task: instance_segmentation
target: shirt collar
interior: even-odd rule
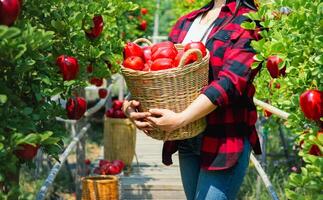
[[[211,1],[211,2],[202,8],[193,12],[187,17],[189,19],[187,20],[192,20],[196,18],[196,17],[202,13],[206,12],[212,9],[214,4],[214,1]],[[230,12],[232,15],[235,11],[236,7],[236,1],[234,0],[228,0],[226,4],[222,7],[221,12]]]

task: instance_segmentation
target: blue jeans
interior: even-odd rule
[[[251,148],[249,141],[245,138],[244,146],[244,150],[239,159],[236,165],[228,169],[224,170],[211,171],[200,169],[200,151],[201,141],[202,135],[200,134],[199,136],[189,139],[181,141],[179,145],[179,159],[180,169],[182,180],[183,185],[187,200],[234,200],[237,194],[242,183],[248,167]]]

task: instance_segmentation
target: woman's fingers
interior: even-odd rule
[[[134,108],[138,107],[140,104],[140,102],[135,100],[131,100],[133,101],[130,101],[130,106]]]
[[[135,120],[134,122],[137,128],[142,129],[146,129],[144,130],[148,129],[146,130],[151,129],[152,131],[153,128],[149,122],[144,122]]]
[[[148,112],[131,112],[129,117],[131,118],[129,119],[135,120],[139,120],[139,121],[144,119],[152,115]]]

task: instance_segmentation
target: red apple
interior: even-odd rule
[[[115,165],[109,165],[108,168],[108,174],[113,175],[119,174],[121,171],[119,167]]]
[[[114,110],[115,109],[111,108],[107,110],[105,114],[107,116],[105,117],[114,118]]]
[[[104,25],[103,18],[101,15],[96,15],[98,16],[94,16],[92,20],[94,26],[91,27],[91,29],[86,31],[86,34],[89,38],[94,39],[100,36],[103,30]]]
[[[311,155],[318,156],[323,156],[323,155],[319,147],[315,144],[313,145],[312,145],[309,151],[310,156]]]
[[[14,152],[17,157],[23,160],[28,161],[33,159],[36,155],[39,148],[39,145],[24,144],[20,144]]]
[[[80,97],[73,97],[68,99],[66,106],[67,115],[69,119],[73,119],[77,120],[81,118],[83,116],[87,109],[87,103],[85,99]]]
[[[101,171],[100,167],[96,167],[93,172],[95,174],[101,174]]]
[[[140,28],[142,31],[146,31],[147,27],[147,21],[146,20],[142,20],[140,23]]]
[[[101,160],[103,159],[99,160],[99,167],[101,167],[105,165],[111,164],[112,163],[108,160]]]
[[[305,116],[309,119],[317,121],[321,118],[319,117],[323,117],[323,92],[318,90],[306,90],[300,97],[300,106]]]
[[[112,164],[117,166],[122,170],[125,166],[124,162],[120,160],[114,160]]]
[[[267,62],[266,66],[272,78],[278,78],[280,74],[279,71],[279,65],[282,61],[282,59],[277,56],[269,56],[267,60]]]
[[[87,159],[83,162],[87,165],[90,165],[91,163],[90,159]]]
[[[107,89],[103,88],[100,88],[98,92],[99,93],[99,97],[102,99],[106,98],[106,97],[108,93]]]
[[[114,115],[113,113],[114,118],[126,118],[126,117],[123,111],[121,110],[115,110]]]
[[[123,101],[122,101],[117,100],[113,101],[113,109],[116,110],[121,110],[121,109],[123,105]]]
[[[94,77],[90,79],[90,83],[97,86],[98,87],[102,86],[103,82],[103,79],[101,78]]]
[[[79,67],[77,59],[71,56],[62,55],[57,58],[56,63],[58,65],[63,76],[63,80],[71,80],[75,79],[79,71]]]
[[[19,14],[21,5],[20,4],[19,0],[0,0],[0,24],[9,26],[13,24],[17,18]]]
[[[92,73],[93,71],[93,65],[89,64],[87,67],[87,71],[88,73]]]
[[[148,13],[148,9],[146,8],[141,8],[141,13],[142,15],[146,15]]]

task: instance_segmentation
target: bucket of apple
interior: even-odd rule
[[[133,99],[140,101],[141,104],[140,111],[147,111],[152,108],[170,109],[176,112],[181,112],[197,98],[200,93],[202,88],[208,84],[208,80],[209,60],[210,56],[208,51],[201,42],[193,42],[184,46],[167,41],[159,43],[153,45],[148,39],[140,38],[133,42],[127,43],[124,49],[124,60],[121,69],[129,90]],[[151,131],[149,135],[153,138],[160,140],[178,140],[190,138],[195,136],[202,132],[206,126],[205,118],[203,118],[176,130],[169,134],[161,130],[157,130]],[[142,47],[137,44],[146,42],[147,46]]]
[[[131,166],[132,162],[135,153],[136,137],[136,128],[134,124],[127,118],[121,109],[124,102],[118,100],[114,100],[112,106],[112,108],[108,109],[105,114],[104,133],[104,158],[107,160],[121,160],[126,164],[124,165]]]

